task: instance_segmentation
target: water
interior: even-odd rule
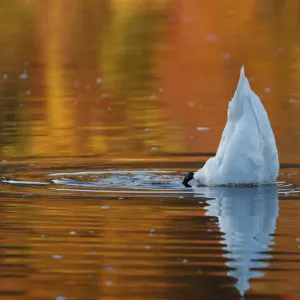
[[[2,45],[0,52],[0,166],[1,172],[0,195],[0,299],[223,299],[298,298],[300,269],[300,231],[299,227],[300,199],[300,129],[299,124],[300,102],[300,68],[299,1],[219,1],[215,3],[196,1],[128,1],[90,0],[85,3],[79,0],[51,1],[3,1],[0,10],[0,38]],[[253,88],[260,97],[269,115],[279,150],[281,167],[277,187],[235,188],[184,188],[181,183],[185,172],[197,170],[216,150],[226,119],[226,106],[234,91],[242,63]]]

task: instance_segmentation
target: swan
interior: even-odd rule
[[[251,185],[272,184],[276,184],[279,168],[278,153],[274,136],[267,114],[258,96],[252,91],[242,65],[239,81],[237,88],[232,99],[229,103],[227,117],[227,122],[222,134],[221,140],[215,156],[207,160],[204,166],[195,173],[189,172],[185,177],[182,183],[187,187],[190,186],[189,181],[194,179],[198,185],[211,186]]]

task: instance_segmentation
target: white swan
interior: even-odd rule
[[[228,112],[227,123],[222,134],[222,137],[215,157],[210,158],[201,169],[194,173],[191,172],[187,174],[183,182],[184,186],[188,186],[188,182],[192,179],[196,180],[198,185],[212,186],[231,185],[246,185],[275,184],[277,179],[279,167],[278,153],[273,132],[266,112],[259,98],[251,89],[248,81],[244,73],[244,66],[241,69],[239,82],[233,98],[229,103]]]

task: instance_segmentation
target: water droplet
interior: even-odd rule
[[[117,198],[120,200],[124,200],[124,198],[122,197]]]
[[[8,76],[7,74],[3,74],[3,80],[5,80],[9,77]]]
[[[182,263],[188,263],[188,259],[184,259],[183,258]]]
[[[180,196],[177,198],[183,199],[184,197],[185,196]]]
[[[224,53],[223,56],[224,59],[229,59],[230,58],[230,54],[228,53]]]
[[[206,131],[211,129],[208,127],[197,127],[197,129],[196,127],[197,131]]]
[[[145,248],[146,249],[151,249],[151,246],[150,245],[146,245]]]
[[[115,268],[110,266],[106,266],[105,268],[104,266],[104,270],[108,271],[112,271],[116,269]]]
[[[218,36],[213,34],[209,34],[205,36],[205,40],[208,41],[213,41],[214,42],[219,40]]]
[[[52,258],[57,259],[61,259],[64,258],[60,255],[53,255]]]
[[[70,231],[69,234],[72,235],[76,235],[76,232],[74,231]]]
[[[23,80],[26,80],[28,77],[28,75],[26,71],[24,69],[23,73],[20,74],[19,78]]]
[[[5,160],[2,160],[2,163],[7,163],[9,161]]]
[[[105,282],[106,285],[111,286],[112,285],[112,281],[109,281],[109,280]]]
[[[46,234],[42,234],[41,236],[42,238],[46,238]]]
[[[156,147],[152,147],[151,150],[153,151],[157,151],[159,149]]]
[[[110,206],[101,206],[102,209],[110,209]]]
[[[159,88],[159,92],[163,92],[165,90],[163,88]]]
[[[68,298],[64,296],[58,296],[57,295],[56,300],[65,300]]]
[[[149,128],[145,128],[144,131],[147,132],[149,131]]]
[[[31,93],[30,89],[29,91],[28,89],[26,92],[26,96],[27,94],[29,96]]]
[[[97,78],[96,81],[97,84],[101,84],[103,82],[102,78]]]
[[[271,88],[266,88],[263,90],[267,93],[270,93],[271,92]]]
[[[297,103],[299,101],[295,99],[290,98],[292,99],[289,99],[289,102],[292,103]]]

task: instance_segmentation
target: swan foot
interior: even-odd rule
[[[190,173],[186,174],[183,180],[182,184],[186,187],[192,187],[188,184],[190,180],[194,179],[194,173],[192,172],[188,172]]]

